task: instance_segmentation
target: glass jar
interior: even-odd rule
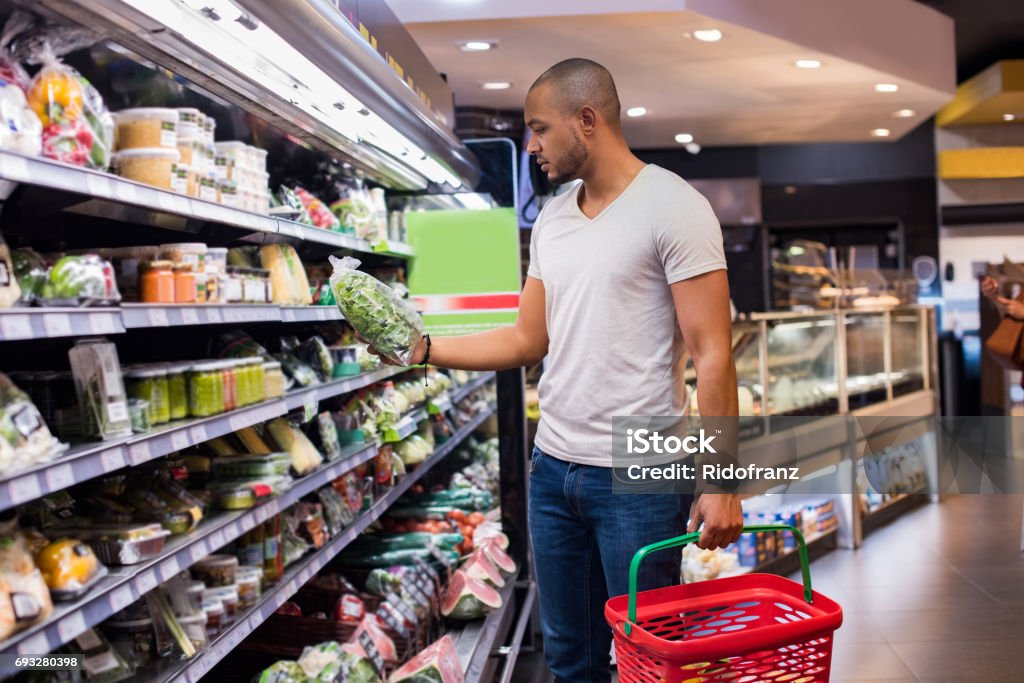
[[[222,625],[227,626],[234,622],[239,606],[239,592],[236,585],[225,586],[209,588],[203,593],[203,598],[204,604],[208,604],[218,602],[222,604],[224,611]]]
[[[207,251],[206,243],[173,243],[160,246],[161,257],[170,261],[174,264],[190,264],[195,275],[196,289],[195,301],[203,304],[206,300],[205,275],[205,258]]]
[[[205,257],[205,266],[207,297],[207,303],[224,303],[222,288],[222,279],[227,267],[227,248],[219,247],[209,247]]]
[[[262,569],[258,567],[243,567],[238,568],[236,576],[236,583],[238,592],[240,609],[246,609],[252,606],[258,602],[261,596],[261,587]],[[260,547],[260,554],[262,559],[262,544]]]
[[[175,297],[174,275],[171,261],[165,260],[144,262],[139,264],[139,285],[140,301],[147,303],[174,303]]]
[[[263,375],[264,395],[265,399],[278,398],[283,397],[285,390],[285,380],[282,368],[281,363],[276,361],[264,362],[262,367]]]
[[[197,282],[195,272],[190,264],[181,263],[173,266],[173,272],[175,292],[174,302],[180,304],[197,303]]]
[[[205,417],[224,412],[224,381],[220,364],[212,361],[193,364],[189,368],[187,373],[189,394],[189,414],[194,417]]]
[[[249,376],[243,359],[233,359],[229,361],[225,361],[225,364],[230,366],[234,376],[235,399],[236,407],[243,407],[250,404],[250,398],[251,392],[249,384]]]
[[[220,361],[216,363],[218,373],[222,383],[222,398],[223,402],[222,411],[229,411],[233,410],[237,407],[236,394],[236,381],[233,361]]]
[[[252,381],[254,403],[259,403],[267,399],[265,388],[264,363],[262,357],[256,357],[247,359],[249,371],[251,373]]]
[[[166,369],[158,366],[143,366],[130,369],[125,373],[125,380],[128,396],[149,401],[148,410],[149,420],[152,425],[164,424],[170,421],[170,400]]]
[[[167,379],[170,402],[170,420],[176,420],[188,417],[189,411],[188,386],[186,373],[190,364],[173,363],[167,365]]]
[[[242,278],[243,302],[252,304],[259,303],[266,303],[265,290],[257,269],[250,269],[243,269]]]
[[[220,285],[221,297],[223,302],[232,304],[243,303],[244,299],[243,278],[243,269],[235,266],[227,266],[224,274],[220,278]]]

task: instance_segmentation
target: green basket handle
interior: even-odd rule
[[[629,588],[628,621],[624,626],[625,635],[629,636],[633,625],[636,621],[637,576],[640,564],[646,556],[657,551],[685,545],[697,541],[700,536],[700,532],[695,532],[651,544],[641,548],[636,552],[631,562],[629,574]],[[803,534],[793,526],[778,524],[776,525],[752,525],[743,527],[743,533],[785,530],[791,532],[797,540],[804,590],[804,599],[809,604],[813,604],[813,596],[806,543]]]

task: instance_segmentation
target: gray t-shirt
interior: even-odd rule
[[[680,177],[655,165],[647,165],[619,197],[594,219],[587,218],[578,206],[578,187],[548,201],[535,223],[531,240],[529,276],[542,280],[546,291],[546,319],[550,342],[547,365],[539,386],[541,418],[535,442],[544,452],[569,462],[612,467],[612,416],[684,415],[685,385],[679,374],[686,351],[679,328],[669,285],[708,272],[726,268],[720,225],[706,199]]]

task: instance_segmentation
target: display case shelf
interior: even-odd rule
[[[154,683],[196,683],[244,639],[263,623],[331,560],[372,524],[381,518],[392,505],[433,467],[449,454],[490,416],[496,408],[491,406],[458,431],[453,437],[438,447],[432,455],[402,478],[396,486],[375,503],[341,534],[332,539],[319,550],[303,558],[289,567],[281,581],[263,593],[259,602],[249,610],[240,614],[235,622],[212,641],[207,649],[186,662],[170,665],[163,663],[154,672],[147,672],[139,679]]]
[[[58,459],[0,478],[0,507],[1,511],[127,467],[137,465],[202,442],[285,414],[291,410],[357,390],[407,370],[403,368],[386,367],[373,372],[291,392],[282,398],[210,417],[179,421],[168,425],[154,432],[111,441],[76,444]]]
[[[496,378],[496,373],[492,371],[488,371],[483,373],[466,384],[459,387],[450,392],[451,400],[453,404],[457,405],[470,394],[484,386]]]
[[[2,654],[38,655],[62,646],[85,630],[101,622],[140,598],[153,588],[244,534],[259,524],[356,467],[372,459],[377,453],[376,445],[361,445],[347,449],[339,459],[323,465],[313,472],[295,482],[280,495],[247,510],[220,514],[206,519],[193,531],[169,541],[160,556],[139,564],[115,568],[95,587],[77,602],[56,605],[53,615],[44,623],[20,633],[3,643]],[[0,662],[0,676],[14,673],[6,669],[7,662]]]
[[[114,334],[124,333],[125,329],[120,308],[10,308],[0,310],[0,341],[4,341]]]

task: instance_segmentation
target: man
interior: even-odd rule
[[[479,334],[431,340],[429,361],[436,366],[472,370],[507,369],[549,361],[540,385],[541,419],[531,466],[529,520],[539,589],[545,657],[558,682],[608,682],[611,632],[602,615],[607,597],[626,593],[629,562],[639,547],[682,534],[688,512],[690,532],[704,525],[698,546],[710,549],[726,546],[739,538],[743,518],[738,496],[721,493],[699,495],[694,503],[675,494],[612,495],[612,415],[683,415],[686,389],[679,374],[686,349],[692,355],[699,380],[702,416],[737,415],[736,377],[731,352],[730,304],[720,226],[706,200],[678,176],[637,159],[628,148],[620,127],[620,105],[611,73],[592,60],[569,59],[550,68],[530,87],[524,115],[532,135],[527,149],[554,184],[582,180],[576,188],[547,202],[533,229],[530,265],[516,325]],[[641,566],[640,590],[679,583],[679,551],[655,554]],[[413,360],[421,363],[428,349],[422,343]]]

